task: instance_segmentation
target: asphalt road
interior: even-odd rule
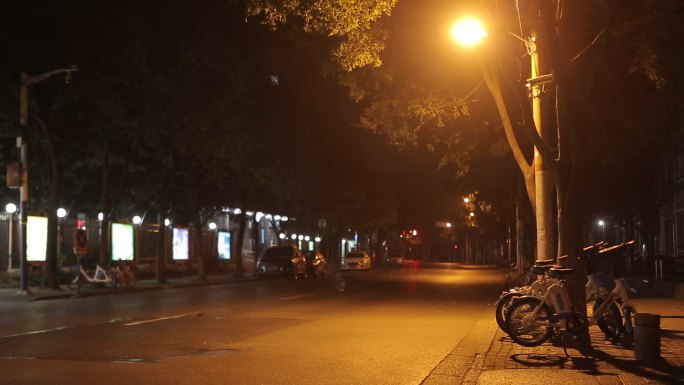
[[[0,323],[0,384],[321,384],[421,384],[430,373],[468,334],[480,317],[493,318],[492,304],[505,282],[504,274],[497,270],[446,269],[379,269],[368,272],[333,273],[324,278],[300,280],[277,279],[139,293],[16,303],[4,306]]]

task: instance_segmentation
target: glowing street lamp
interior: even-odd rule
[[[140,216],[136,215],[132,218],[132,221],[135,226],[135,238],[134,245],[135,251],[134,249],[135,257],[139,259],[140,245],[140,226],[142,222],[142,218]]]
[[[8,270],[12,269],[13,250],[14,222],[14,217],[17,210],[16,204],[12,203],[8,203],[5,208],[6,212],[10,215],[9,222],[9,226],[8,249]]]
[[[13,214],[17,211],[17,207],[16,204],[12,203],[8,203],[5,208],[7,213],[12,214]]]
[[[488,36],[483,25],[476,20],[471,18],[464,19],[456,23],[451,30],[451,36],[461,44],[467,46],[471,46],[475,45]]]
[[[67,210],[63,208],[59,207],[61,208],[58,208],[56,213],[58,218],[58,224],[57,222],[58,230],[58,240],[57,253],[58,257],[62,248],[64,240],[63,229],[64,231],[64,226],[63,226],[65,218],[68,214]]]

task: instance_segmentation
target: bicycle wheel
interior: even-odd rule
[[[512,302],[522,296],[522,294],[514,292],[510,292],[512,293],[507,293],[500,297],[498,301],[497,301],[495,314],[497,323],[501,330],[502,330],[508,334],[508,330],[505,322],[508,310],[508,308]]]
[[[549,319],[552,313],[547,304],[542,304],[536,316],[533,319],[532,315],[536,308],[540,306],[541,300],[535,297],[525,297],[515,300],[508,308],[506,323],[509,336],[517,343],[523,346],[530,347],[539,346],[549,339],[553,330],[550,326]]]
[[[134,271],[129,269],[130,270],[128,270],[124,272],[125,278],[126,283],[127,281],[127,286],[131,287],[132,286],[136,286],[138,282],[138,280],[137,276]]]
[[[80,275],[75,277],[69,277],[67,280],[67,287],[71,290],[77,290],[80,288],[81,284],[81,279]]]
[[[610,339],[615,339],[624,333],[624,321],[619,307],[613,302],[601,317],[595,320],[596,322],[602,332]],[[597,298],[594,305],[594,312],[603,302],[603,298]]]

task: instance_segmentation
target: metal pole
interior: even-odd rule
[[[9,227],[8,248],[8,270],[12,269],[13,250],[14,220],[14,213],[10,213],[9,218]]]
[[[17,145],[20,149],[20,155],[22,182],[20,189],[20,200],[19,233],[20,235],[18,244],[20,260],[20,281],[19,290],[16,294],[23,295],[30,294],[28,290],[27,275],[27,256],[26,252],[27,248],[27,225],[28,203],[28,155],[27,157],[28,147],[26,141],[21,137],[17,138]]]
[[[20,256],[20,286],[17,294],[24,295],[29,294],[27,282],[27,257],[26,253],[27,247],[27,223],[29,192],[28,149],[28,144],[26,137],[28,126],[28,87],[57,74],[63,73],[67,73],[67,84],[72,72],[79,71],[77,67],[72,65],[69,69],[60,69],[34,76],[30,76],[21,71],[20,106],[20,135],[17,139],[17,146],[20,150],[21,176],[22,181],[20,189],[20,195],[21,199],[20,208],[19,244]]]

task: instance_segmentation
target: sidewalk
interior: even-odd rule
[[[196,286],[205,286],[234,283],[246,281],[252,279],[251,274],[241,278],[235,277],[231,274],[225,274],[207,275],[206,280],[200,282],[195,275],[176,276],[167,278],[167,283],[161,284],[152,279],[145,279],[139,280],[135,286],[125,288],[117,287],[119,288],[96,287],[83,286],[80,291],[70,289],[65,285],[61,285],[61,290],[47,289],[32,285],[28,287],[28,293],[20,293],[16,284],[12,285],[4,282],[0,282],[0,301],[9,301],[26,302],[82,296],[112,295],[143,291],[165,290],[169,289]]]
[[[480,367],[475,369],[479,371],[476,381],[462,383],[482,385],[518,383],[538,383],[547,385],[560,384],[564,385],[581,384],[614,385],[625,384],[630,385],[653,384],[684,384],[684,298],[678,297],[652,297],[632,299],[640,313],[660,314],[660,357],[655,357],[647,362],[636,361],[633,348],[609,342],[597,326],[589,327],[593,350],[583,354],[575,348],[568,347],[566,352],[560,343],[549,341],[540,346],[530,348],[521,346],[515,343],[497,327],[493,338]],[[572,347],[572,341],[567,344]]]

